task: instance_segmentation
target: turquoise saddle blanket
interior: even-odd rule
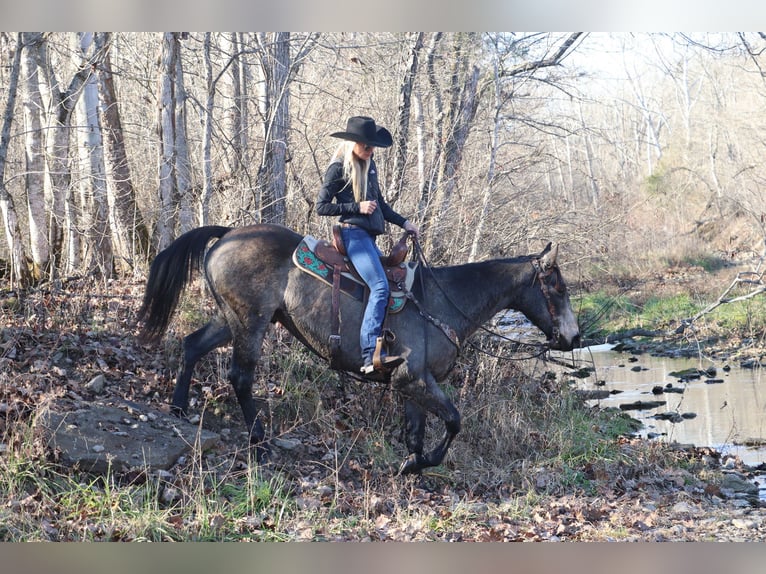
[[[321,259],[317,254],[315,248],[320,241],[308,234],[301,241],[293,253],[293,262],[301,270],[332,286],[334,268],[332,264]],[[390,280],[390,293],[388,307],[388,313],[397,313],[403,309],[407,301],[406,293],[403,289],[410,290],[413,282],[417,262],[402,263],[406,272],[403,284],[396,284]],[[345,270],[341,274],[340,291],[360,301],[364,300],[366,285],[359,277]]]

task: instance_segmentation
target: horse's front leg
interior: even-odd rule
[[[406,399],[405,405],[406,425],[406,441],[410,453],[400,466],[399,474],[419,473],[423,468],[435,466],[441,464],[451,444],[461,427],[460,414],[438,385],[431,373],[427,371],[422,378],[404,384],[400,389]],[[445,433],[437,446],[430,452],[424,455],[422,451],[425,428],[425,411],[429,412],[440,418],[445,423]]]
[[[252,395],[252,386],[256,364],[260,356],[260,349],[268,323],[256,327],[252,333],[241,336],[235,338],[231,364],[229,374],[229,378],[242,411],[248,431],[250,444],[256,447],[257,462],[262,462],[264,458],[269,452],[269,447],[265,440],[265,431],[258,415],[262,405],[262,401],[256,401]]]
[[[405,415],[405,441],[409,455],[402,463],[399,469],[399,474],[403,474],[416,472],[415,467],[422,468],[422,464],[424,463],[423,452],[426,418],[426,412],[416,403],[409,399],[405,399],[404,403]]]
[[[198,330],[185,337],[183,341],[183,353],[182,364],[177,375],[172,400],[171,413],[184,417],[187,413],[191,380],[194,368],[198,361],[205,355],[214,349],[227,344],[231,339],[231,331],[220,315]]]

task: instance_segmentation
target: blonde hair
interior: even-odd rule
[[[357,142],[351,141],[344,141],[339,144],[333,156],[333,161],[341,161],[343,165],[343,172],[345,179],[351,182],[355,200],[358,203],[367,199],[367,185],[370,160],[362,160],[352,152]]]

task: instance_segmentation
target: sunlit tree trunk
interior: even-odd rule
[[[451,56],[453,60],[448,89],[450,97],[445,113],[444,125],[446,130],[443,135],[444,147],[440,160],[437,183],[439,194],[431,220],[432,232],[429,237],[428,247],[435,260],[439,260],[446,252],[444,231],[449,228],[446,222],[450,213],[453,194],[455,190],[465,144],[468,138],[478,106],[478,89],[480,70],[477,61],[478,35],[474,33],[458,34]]]
[[[429,93],[432,104],[431,114],[433,125],[430,138],[426,136],[425,121],[418,121],[418,147],[422,165],[422,177],[420,182],[418,211],[420,216],[421,232],[425,235],[429,226],[436,181],[437,166],[440,160],[443,149],[443,123],[444,115],[441,89],[436,72],[436,65],[437,51],[443,37],[443,33],[433,33],[426,54],[426,69],[428,81]],[[428,148],[426,137],[431,143],[431,162],[427,164],[425,158]]]
[[[238,58],[240,61],[239,72],[241,127],[239,134],[240,158],[242,165],[246,167],[250,165],[250,160],[251,152],[249,148],[250,142],[250,112],[247,102],[249,101],[250,93],[251,75],[250,71],[252,67],[248,61],[248,55],[244,49],[245,43],[245,34],[240,32],[237,35],[238,46],[242,52]]]
[[[30,242],[32,257],[32,276],[35,281],[39,281],[49,271],[50,257],[50,245],[48,236],[47,217],[44,186],[44,153],[42,133],[41,113],[43,106],[40,90],[36,51],[41,39],[41,33],[23,33],[23,52],[21,62],[22,85],[24,89],[23,113],[24,117],[26,168],[26,187]]]
[[[469,255],[468,261],[472,262],[476,260],[479,254],[480,244],[484,231],[486,222],[490,209],[494,184],[498,150],[500,144],[499,139],[500,126],[502,121],[502,88],[500,82],[498,63],[498,57],[497,53],[493,59],[494,111],[494,118],[490,141],[490,152],[485,185],[481,197],[481,207],[475,222],[473,234],[473,239]]]
[[[216,84],[213,78],[211,50],[212,42],[211,33],[204,34],[203,47],[203,57],[205,73],[206,98],[203,119],[202,162],[203,177],[202,190],[198,204],[198,225],[203,226],[208,225],[210,212],[210,203],[212,198],[213,188],[212,163],[211,153],[213,125],[213,113],[215,98]]]
[[[243,117],[243,108],[241,64],[239,38],[236,32],[221,34],[220,40],[222,73],[219,84],[221,105],[223,109],[222,128],[224,140],[224,152],[223,156],[227,173],[234,176],[242,169],[243,137],[244,130]]]
[[[66,85],[60,81],[52,62],[52,57],[47,40],[43,40],[37,52],[39,69],[41,73],[41,84],[45,89],[45,97],[47,125],[45,135],[47,184],[48,189],[46,194],[50,218],[49,228],[51,251],[61,269],[66,266],[68,271],[73,271],[73,262],[66,257],[64,248],[65,230],[74,231],[72,223],[69,218],[73,211],[69,204],[72,200],[70,156],[71,130],[71,117],[81,93],[83,84],[91,77],[93,61],[83,58],[81,53],[73,52],[73,62],[77,70]]]
[[[7,93],[7,99],[3,116],[3,122],[0,134],[0,211],[5,229],[5,235],[10,251],[12,274],[10,284],[25,287],[31,284],[32,278],[27,265],[26,256],[17,214],[13,200],[5,185],[5,168],[10,138],[10,134],[17,91],[21,64],[22,46],[22,34],[18,33],[16,37],[16,44],[10,70]]]
[[[175,84],[176,58],[178,57],[177,42],[173,33],[164,33],[162,37],[161,51],[159,61],[158,118],[159,154],[158,183],[160,207],[156,230],[156,237],[158,250],[162,250],[170,244],[175,237],[175,228],[177,217],[175,198],[176,190],[174,120],[175,122]]]
[[[192,229],[195,225],[193,210],[192,183],[192,175],[187,132],[186,107],[187,94],[184,82],[184,76],[182,60],[180,53],[180,42],[176,34],[176,48],[177,52],[174,75],[174,132],[175,168],[177,191],[179,202],[179,233],[184,233]]]
[[[289,83],[291,67],[290,52],[290,34],[286,32],[271,34],[259,33],[258,38],[260,45],[259,55],[264,77],[264,92],[261,98],[264,122],[264,153],[259,172],[258,184],[260,188],[261,203],[259,207],[260,221],[283,224],[286,222],[286,157],[289,132]]]
[[[413,86],[418,69],[419,54],[422,48],[424,33],[416,33],[412,40],[409,53],[409,59],[399,91],[399,98],[397,118],[398,123],[393,150],[395,154],[393,170],[388,196],[389,203],[394,204],[404,189],[405,183],[406,164],[408,153],[409,132]]]
[[[94,272],[103,277],[110,277],[114,271],[111,234],[109,230],[106,179],[101,131],[98,114],[98,82],[96,76],[92,74],[83,87],[83,92],[76,108],[79,175],[78,184],[78,197],[75,223],[80,233],[70,233],[70,261],[76,264],[80,258],[86,271]],[[94,34],[89,32],[79,34],[79,44],[83,60],[93,57],[94,47]]]
[[[123,131],[111,67],[111,59],[109,53],[111,46],[111,33],[98,32],[95,37],[96,49],[100,56],[100,62],[97,68],[99,94],[100,114],[99,118],[102,131],[109,211],[109,222],[111,231],[115,265],[118,271],[127,273],[133,270],[137,262],[134,257],[146,255],[149,248],[149,235],[137,205],[129,167]]]
[[[413,107],[415,130],[415,141],[417,161],[418,190],[419,192],[418,213],[417,218],[413,218],[413,221],[420,222],[425,209],[423,202],[423,192],[426,188],[426,158],[427,148],[425,130],[425,122],[422,97],[418,90],[413,95]]]
[[[159,63],[159,91],[158,134],[160,143],[159,154],[159,181],[160,213],[157,225],[158,248],[164,250],[176,236],[176,223],[179,234],[190,230],[194,225],[191,195],[191,176],[186,129],[185,102],[186,95],[183,80],[179,33],[164,33]]]

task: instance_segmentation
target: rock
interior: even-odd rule
[[[672,423],[678,423],[684,420],[681,414],[674,412],[666,412],[662,413],[655,414],[652,418],[659,420],[664,420],[668,421]]]
[[[666,401],[636,401],[631,403],[624,403],[619,405],[620,410],[647,410],[659,407],[666,404]]]
[[[301,440],[279,437],[275,437],[270,441],[272,445],[285,450],[293,450],[301,445]]]
[[[675,514],[686,514],[694,516],[699,514],[703,511],[697,507],[692,505],[685,501],[682,501],[677,503],[673,506],[672,511]]]
[[[599,389],[597,390],[576,390],[575,395],[579,398],[583,400],[599,400],[608,398],[610,395],[610,391],[606,390]]]
[[[105,389],[106,380],[103,374],[99,374],[83,386],[96,394],[102,394]]]
[[[724,474],[721,484],[721,490],[729,490],[735,494],[744,494],[748,496],[758,495],[759,490],[757,485],[756,485],[737,473],[728,472]]]
[[[75,411],[59,412],[53,407],[38,418],[37,426],[51,450],[57,453],[62,464],[101,474],[109,472],[124,472],[135,467],[167,470],[185,453],[195,448],[207,451],[221,439],[217,434],[200,428],[170,415],[152,411],[146,406],[141,413],[135,406],[127,408],[94,404]],[[146,419],[140,418],[143,413]]]
[[[740,529],[754,529],[758,527],[759,523],[754,520],[748,520],[737,518],[731,520],[732,527],[733,526]]]

